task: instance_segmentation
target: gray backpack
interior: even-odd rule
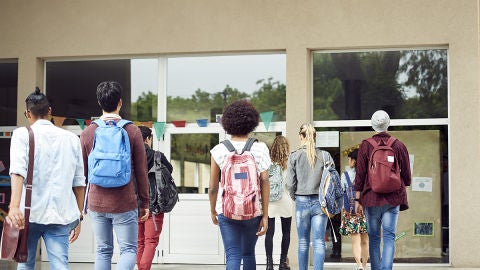
[[[270,186],[270,192],[269,201],[272,202],[280,200],[282,198],[283,190],[283,172],[282,168],[279,164],[273,163],[272,164],[268,170]]]

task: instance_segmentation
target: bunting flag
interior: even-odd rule
[[[262,120],[267,131],[269,130],[269,127],[273,117],[273,111],[268,111],[270,112],[264,112],[260,113],[260,117]]]
[[[153,122],[153,128],[154,126],[156,136],[158,141],[160,141],[161,137],[162,139],[166,128],[166,122]]]
[[[76,121],[77,121],[79,125],[82,130],[85,128],[85,119],[76,119]]]
[[[60,127],[62,127],[64,122],[66,118],[67,117],[57,116],[52,116],[54,121],[55,126]]]
[[[88,127],[91,123],[93,121],[90,119],[85,119],[85,122]]]

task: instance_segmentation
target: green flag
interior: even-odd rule
[[[166,122],[153,122],[153,124],[155,131],[158,142],[163,136],[166,128]]]
[[[83,130],[85,127],[85,119],[76,119],[76,120],[81,128]]]
[[[274,111],[270,111],[268,112],[264,112],[260,113],[260,117],[262,121],[263,122],[266,129],[268,131],[270,123],[271,123],[273,116]]]

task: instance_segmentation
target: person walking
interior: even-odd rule
[[[281,247],[279,270],[291,270],[287,263],[287,257],[290,244],[290,236],[292,216],[292,201],[288,194],[285,185],[286,172],[288,157],[290,152],[289,147],[289,143],[286,137],[279,135],[274,140],[270,150],[270,155],[272,162],[272,164],[269,169],[270,183],[270,200],[268,208],[268,213],[269,217],[268,222],[268,229],[265,238],[265,248],[267,259],[267,270],[273,270],[273,240],[275,229],[275,219],[280,217],[281,223],[282,234]],[[273,202],[272,198],[272,192],[278,192],[281,197]],[[281,180],[278,184],[274,179]]]
[[[409,209],[408,204],[406,186],[411,186],[411,174],[409,156],[406,146],[399,140],[392,137],[387,131],[390,124],[390,117],[385,111],[379,110],[374,113],[371,118],[371,124],[376,133],[372,136],[373,141],[369,139],[362,141],[359,149],[356,170],[356,174],[354,187],[356,192],[355,205],[355,209],[356,213],[361,214],[365,211],[367,222],[369,242],[369,250],[372,270],[380,270],[392,269],[394,256],[395,240],[399,211],[403,211]],[[399,173],[399,180],[398,187],[393,191],[386,193],[382,191],[376,192],[373,189],[377,182],[382,179],[377,179],[370,173],[369,164],[374,148],[378,145],[388,145],[391,144],[392,154],[388,156],[384,162],[392,163],[396,172]],[[380,252],[380,244],[383,239],[383,253]]]
[[[51,269],[69,269],[68,260],[68,251],[69,243],[73,243],[80,235],[82,218],[81,210],[83,206],[85,181],[80,142],[78,137],[73,133],[53,125],[50,119],[52,109],[47,98],[38,87],[25,99],[26,109],[24,113],[34,134],[34,160],[30,216],[28,222],[24,216],[24,199],[21,195],[26,192],[25,182],[29,160],[29,133],[25,127],[17,128],[13,133],[11,141],[10,157],[11,195],[8,215],[5,221],[21,229],[29,222],[29,227],[27,239],[28,256],[26,263],[18,263],[17,270],[34,270],[38,243],[40,236],[44,241],[50,264]]]
[[[160,236],[162,229],[164,217],[164,213],[160,213],[154,214],[151,203],[150,205],[148,218],[145,220],[139,219],[138,224],[138,238],[137,263],[138,270],[150,270],[155,253],[156,248],[158,245]],[[144,142],[147,164],[147,171],[148,171],[155,166],[154,157],[156,151],[151,148],[152,140],[152,130],[145,126],[139,126]],[[154,174],[149,174],[150,196],[155,195],[155,178]],[[166,167],[172,174],[173,167],[163,154],[161,155],[161,161]]]
[[[268,228],[269,179],[268,172],[271,162],[268,148],[265,143],[252,141],[247,137],[257,126],[259,122],[259,113],[249,101],[243,100],[237,100],[227,106],[224,110],[221,121],[224,129],[231,137],[227,142],[218,144],[211,149],[211,172],[208,192],[209,196],[212,224],[219,225],[226,254],[226,270],[239,270],[243,261],[243,270],[256,270],[255,247],[258,237],[265,234]],[[258,193],[252,197],[253,201],[246,203],[254,210],[253,217],[248,219],[236,218],[243,213],[235,213],[228,218],[224,210],[232,210],[230,196],[225,184],[228,176],[224,173],[227,168],[228,163],[227,159],[232,155],[227,145],[234,148],[235,152],[240,155],[246,151],[245,155],[253,156],[256,169],[255,176],[251,175],[249,168],[242,167],[235,175],[234,183],[228,188],[235,189],[245,189],[251,186],[254,178],[261,183],[254,183],[260,189],[261,205],[255,205],[259,202]],[[241,212],[248,209],[243,208]]]
[[[348,153],[348,158],[349,170],[345,171],[341,176],[341,183],[344,194],[344,206],[342,210],[340,232],[341,235],[350,236],[352,243],[352,250],[356,265],[357,270],[365,270],[369,255],[368,246],[368,239],[366,219],[365,214],[357,214],[355,211],[355,201],[354,182],[356,171],[356,162],[358,153],[358,149],[354,149]]]
[[[328,218],[322,211],[319,199],[319,190],[325,162],[329,166],[335,167],[331,154],[315,146],[315,128],[309,123],[305,123],[300,126],[299,136],[300,144],[300,148],[290,154],[288,161],[287,168],[286,186],[292,199],[295,201],[295,210],[296,224],[298,236],[298,261],[300,270],[308,270],[308,257],[309,253],[310,237],[312,238],[313,248],[313,256],[314,270],[322,270],[325,258],[325,241],[324,237]]]
[[[97,88],[97,99],[103,113],[98,124],[91,123],[82,133],[80,138],[82,147],[84,166],[88,184],[85,212],[88,210],[91,221],[96,244],[95,270],[110,270],[114,247],[113,240],[113,230],[120,248],[120,255],[116,270],[132,270],[136,264],[138,228],[138,216],[145,221],[149,215],[149,186],[147,177],[145,148],[140,129],[132,123],[122,126],[128,135],[128,140],[121,148],[130,148],[130,159],[127,164],[131,164],[132,169],[127,172],[130,176],[126,184],[118,187],[107,187],[91,183],[89,171],[89,165],[93,168],[95,164],[89,164],[89,158],[91,152],[98,133],[99,125],[117,125],[122,119],[119,114],[122,106],[122,86],[117,82],[106,81],[99,84]],[[137,208],[137,196],[133,179],[136,179],[138,195],[140,199],[139,211]],[[110,165],[101,169],[100,174],[109,174],[108,170],[113,169]],[[107,138],[110,144],[114,138]],[[113,180],[113,177],[106,177],[106,180]],[[120,166],[120,171],[126,168]],[[94,147],[100,147],[97,143]]]

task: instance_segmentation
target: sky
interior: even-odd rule
[[[271,77],[276,81],[286,84],[286,58],[285,54],[264,54],[262,55],[239,55],[217,56],[179,57],[168,58],[167,77],[167,95],[172,96],[189,97],[199,88],[210,93],[221,92],[227,84],[231,87],[250,94],[259,88],[255,83],[260,79],[267,79]],[[132,62],[132,99],[135,100],[144,91],[158,89],[158,63],[156,59],[134,59]]]

